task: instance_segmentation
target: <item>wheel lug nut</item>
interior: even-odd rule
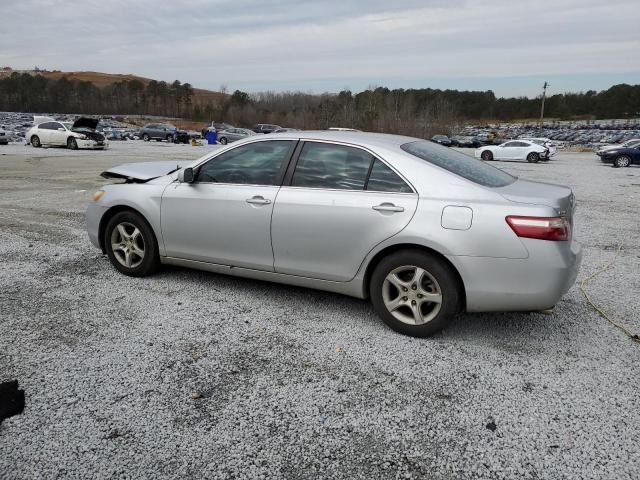
[[[418,289],[417,288],[417,287],[414,283],[411,288],[414,290]]]
[[[404,296],[406,297],[403,297],[403,301],[408,301],[408,297]]]
[[[405,292],[409,291],[408,290],[406,287],[404,287],[401,289]]]
[[[417,297],[419,298],[423,298],[423,295],[422,294],[418,294]]]
[[[416,301],[414,300],[410,303],[412,303],[412,305],[416,305]]]

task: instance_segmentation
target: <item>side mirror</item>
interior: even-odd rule
[[[188,183],[190,184],[194,182],[195,178],[194,172],[193,168],[189,167],[181,170],[178,173],[178,181],[181,183]]]

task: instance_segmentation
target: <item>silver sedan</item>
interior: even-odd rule
[[[571,188],[519,179],[481,161],[429,141],[393,135],[326,131],[322,132],[292,132],[252,137],[222,148],[194,162],[177,166],[176,162],[128,163],[102,173],[103,177],[125,180],[97,191],[87,211],[88,234],[93,244],[107,254],[114,267],[125,275],[144,276],[155,272],[162,263],[325,290],[370,299],[378,315],[388,326],[406,335],[425,336],[440,330],[459,312],[530,310],[550,309],[574,283],[581,259],[581,247],[571,236],[575,199]]]

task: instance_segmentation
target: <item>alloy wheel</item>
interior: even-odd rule
[[[429,322],[437,316],[441,309],[443,296],[439,283],[428,271],[416,266],[402,266],[392,270],[386,277],[383,283],[382,290],[383,302],[390,314],[398,320],[406,324],[415,325],[421,325]]]
[[[114,256],[121,265],[132,269],[138,267],[143,261],[145,254],[145,248],[144,239],[138,227],[128,222],[122,222],[115,227],[111,234],[111,246]]]

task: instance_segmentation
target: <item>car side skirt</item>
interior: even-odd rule
[[[192,260],[182,259],[171,257],[161,256],[160,260],[162,264],[190,268],[228,275],[283,284],[332,292],[363,299],[363,288],[362,283],[354,279],[348,282],[339,282],[279,273],[224,265]]]

